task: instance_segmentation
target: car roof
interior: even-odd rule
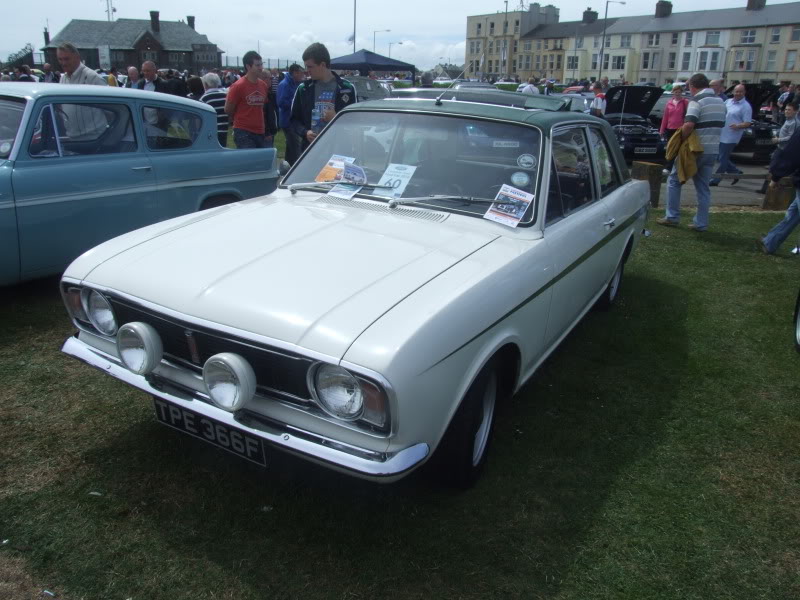
[[[443,98],[439,104],[434,99],[420,98],[388,98],[381,100],[362,102],[348,106],[344,111],[408,111],[469,117],[487,118],[535,125],[547,130],[561,123],[579,121],[583,122],[604,123],[604,121],[591,116],[569,111],[536,109],[530,110],[484,103]]]
[[[160,102],[168,102],[182,105],[192,109],[215,113],[214,109],[205,103],[169,94],[135,89],[110,86],[48,83],[6,82],[0,84],[0,96],[23,98],[32,100],[37,98],[60,97],[67,95],[75,97],[96,97],[123,98],[145,100],[156,100]]]
[[[468,102],[513,107],[523,109],[564,110],[564,101],[542,95],[524,95],[517,92],[506,91],[489,88],[467,88],[463,89],[447,88],[403,88],[391,91],[391,98],[419,98],[434,99],[438,98]]]

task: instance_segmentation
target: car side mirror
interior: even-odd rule
[[[280,162],[279,169],[279,174],[282,176],[286,175],[290,168],[290,164],[286,161],[284,160]]]

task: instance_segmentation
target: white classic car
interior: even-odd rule
[[[338,114],[286,176],[275,193],[152,225],[106,242],[76,259],[63,276],[61,293],[78,332],[64,343],[63,351],[153,396],[158,421],[265,466],[276,448],[356,476],[383,481],[397,480],[430,460],[453,485],[468,486],[479,476],[492,436],[495,406],[515,392],[595,303],[611,304],[617,295],[626,260],[638,242],[648,210],[648,184],[631,180],[611,127],[602,120],[561,110],[562,102],[552,100],[552,110],[514,108],[451,100],[395,99],[357,104]]]

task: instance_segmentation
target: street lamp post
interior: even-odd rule
[[[598,70],[598,74],[597,81],[600,81],[602,72],[604,56],[605,56],[605,46],[606,30],[608,7],[609,3],[616,3],[624,5],[627,3],[623,0],[606,0],[604,19],[602,39],[600,52],[599,59]]]
[[[401,45],[404,43],[401,41],[397,42],[389,42],[388,47],[389,45],[388,57],[391,58],[391,48],[393,44]]]
[[[386,30],[374,30],[373,33],[373,52],[376,52],[376,34],[379,32],[389,32],[392,30],[388,29],[384,29]]]

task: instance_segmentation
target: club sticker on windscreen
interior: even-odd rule
[[[535,164],[535,159],[533,155],[525,153],[518,156],[517,160],[517,164],[520,168],[529,169],[534,168]]]
[[[335,186],[329,191],[327,195],[348,200],[352,199],[362,188],[362,186],[342,183]]]
[[[512,140],[493,140],[493,148],[520,148],[520,142]]]
[[[527,209],[533,200],[534,196],[521,190],[506,184],[503,184],[492,204],[484,215],[484,218],[491,220],[510,227],[515,227],[519,224]]]
[[[408,165],[390,163],[387,167],[379,182],[379,186],[387,186],[375,188],[374,195],[397,198],[401,197],[417,167]]]
[[[344,174],[345,164],[354,162],[355,158],[334,154],[326,163],[316,177],[314,181],[321,182],[340,181]]]
[[[342,182],[350,184],[363,184],[367,183],[367,177],[363,168],[357,165],[351,163],[345,162],[342,178]]]

